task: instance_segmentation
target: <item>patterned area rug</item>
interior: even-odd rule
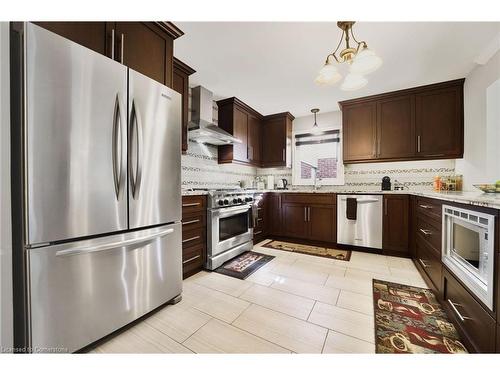
[[[351,251],[324,247],[307,245],[292,243],[281,241],[276,241],[272,240],[260,246],[271,248],[275,249],[306,254],[311,255],[323,257],[336,259],[338,260],[349,261],[351,256]]]
[[[222,265],[213,271],[215,272],[240,279],[244,279],[276,257],[269,255],[263,254],[251,251],[248,251],[226,262]]]
[[[448,320],[447,316],[431,290],[427,289],[393,283],[373,279],[373,290],[375,321],[376,353],[417,353],[421,354],[428,353],[467,353],[453,324]]]

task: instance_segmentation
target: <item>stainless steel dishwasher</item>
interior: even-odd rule
[[[382,249],[382,225],[383,195],[351,195],[337,194],[337,242],[340,244],[352,245],[371,248]]]

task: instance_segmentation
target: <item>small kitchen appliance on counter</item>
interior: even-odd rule
[[[391,182],[390,177],[386,176],[385,175],[382,179],[381,189],[384,191],[390,191],[391,189]]]
[[[285,179],[278,179],[277,186],[276,188],[280,190],[286,190],[288,185],[288,181]]]

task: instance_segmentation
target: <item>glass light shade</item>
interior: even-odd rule
[[[324,65],[320,71],[318,76],[315,80],[315,82],[319,85],[330,85],[335,83],[339,81],[342,77],[342,76],[338,71],[336,67],[332,63],[328,63]]]
[[[350,72],[357,74],[367,74],[373,72],[379,68],[382,64],[382,59],[375,54],[375,52],[367,48],[365,48],[358,52],[358,53],[353,60],[350,66]]]
[[[349,73],[345,78],[340,88],[345,91],[351,91],[359,89],[367,85],[368,82],[366,78],[361,75],[357,74]]]

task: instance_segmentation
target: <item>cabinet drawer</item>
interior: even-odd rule
[[[432,289],[437,292],[437,297],[440,298],[442,273],[442,265],[440,259],[432,249],[423,241],[418,239],[416,245],[417,261],[420,267],[425,273],[434,285]]]
[[[444,272],[444,302],[448,313],[458,325],[461,332],[469,340],[475,351],[483,353],[490,353],[495,351],[495,346],[496,336],[495,334],[496,324],[494,320],[487,312],[461,284],[446,269]]]
[[[441,255],[442,239],[442,228],[441,223],[424,215],[420,214],[417,217],[416,229],[417,235],[417,239],[422,239],[429,243],[432,247],[440,258]]]
[[[184,231],[183,230],[182,239],[182,247],[185,248],[193,246],[196,244],[205,244],[206,240],[205,229],[203,228],[194,228],[196,229],[192,229]]]
[[[282,203],[291,203],[314,204],[336,204],[336,195],[327,193],[323,194],[319,193],[285,193],[282,197]]]
[[[203,210],[203,212],[200,212],[183,215],[182,222],[182,227],[183,233],[193,229],[201,228],[205,228],[206,226],[206,214]]]
[[[442,203],[436,200],[420,197],[416,197],[416,203],[417,213],[426,215],[437,220],[441,221],[442,215]]]
[[[182,199],[182,214],[183,216],[188,213],[199,211],[204,211],[206,208],[206,196],[198,195],[196,196],[183,196]]]
[[[203,268],[205,256],[205,244],[198,244],[193,246],[185,248],[183,250],[182,262],[184,278],[193,274]]]

